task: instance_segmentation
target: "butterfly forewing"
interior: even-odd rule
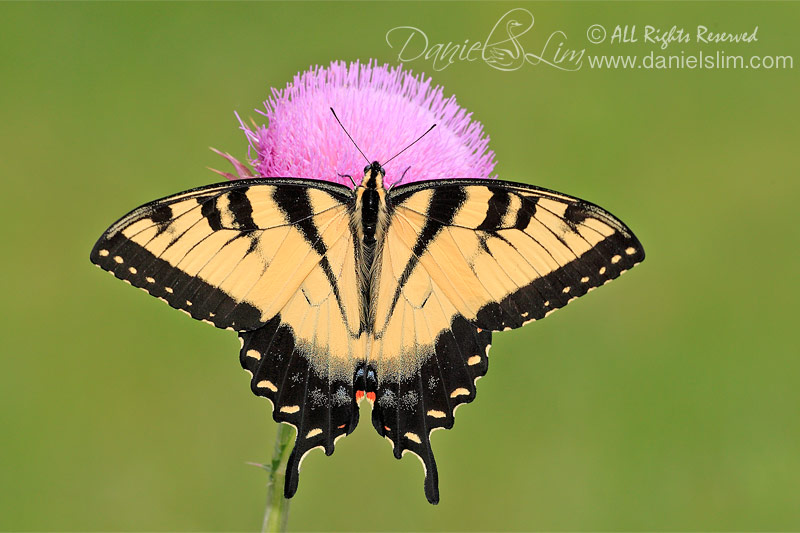
[[[400,188],[393,192],[392,200],[395,210],[392,222],[402,220],[419,233],[427,231],[434,236],[409,262],[419,264],[449,298],[460,314],[483,329],[498,330],[517,327],[531,320],[540,318],[590,290],[613,279],[643,260],[645,251],[632,232],[614,216],[595,205],[572,197],[530,186],[499,181],[478,183],[451,181],[428,186],[423,183]],[[386,246],[390,247],[394,235],[402,236],[389,229]]]

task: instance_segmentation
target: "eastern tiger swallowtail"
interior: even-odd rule
[[[355,189],[324,181],[291,178],[245,179],[197,188],[141,206],[112,225],[96,243],[90,258],[96,265],[203,322],[237,332],[241,341],[240,363],[252,375],[251,390],[273,402],[273,419],[293,426],[298,433],[287,467],[285,494],[289,498],[296,493],[301,459],[315,447],[332,454],[337,440],[355,430],[359,415],[358,403],[365,398],[372,404],[372,422],[378,433],[392,441],[395,458],[408,451],[420,457],[425,469],[424,491],[431,504],[439,501],[437,468],[429,441],[432,430],[453,427],[456,407],[475,399],[475,381],[486,373],[492,332],[516,328],[543,317],[594,288],[609,282],[644,259],[641,243],[622,222],[596,205],[553,191],[506,181],[453,179],[417,182],[386,190],[382,165],[373,161]]]

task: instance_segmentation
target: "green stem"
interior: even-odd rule
[[[267,501],[262,527],[262,533],[281,533],[286,531],[288,522],[289,510],[289,501],[283,495],[287,463],[291,446],[293,430],[287,424],[279,423],[278,427],[272,461],[268,469],[269,475]]]

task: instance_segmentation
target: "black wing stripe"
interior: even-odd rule
[[[523,196],[520,196],[521,200],[521,205],[519,210],[518,210],[514,225],[514,229],[524,230],[528,225],[531,219],[535,215],[537,207],[537,200],[534,198],[527,198]],[[530,206],[529,210],[526,206]]]
[[[488,189],[493,192],[488,202],[486,215],[484,221],[479,224],[476,229],[481,230],[494,231],[499,227],[503,219],[506,214],[511,202],[510,194],[506,191],[502,189],[489,186]]]
[[[212,230],[217,231],[223,229],[222,222],[222,214],[220,209],[219,209],[217,200],[220,196],[215,196],[215,197],[208,199],[201,203],[201,213]]]
[[[400,278],[393,277],[397,282],[397,287],[390,307],[390,311],[387,315],[387,318],[392,316],[407,281],[410,276],[411,272],[419,263],[422,255],[417,253],[416,246],[413,248],[409,242],[401,239],[402,243],[411,250],[411,255]],[[403,221],[416,230],[420,232],[420,228],[412,223],[408,218],[404,216],[398,211],[395,216],[402,217]],[[457,292],[457,287],[447,274],[447,268],[442,270],[451,287]],[[384,247],[384,253],[392,253],[392,250],[388,247]],[[462,299],[462,304],[467,304]],[[442,225],[440,229],[447,226]]]
[[[412,248],[412,255],[405,267],[396,290],[392,310],[402,290],[421,257],[434,238],[444,226],[450,224],[466,198],[463,191],[457,192],[434,189],[428,208],[428,217],[425,224]]]
[[[299,228],[308,244],[321,256],[320,265],[333,291],[342,316],[346,319],[347,314],[343,304],[339,286],[327,257],[327,249],[318,228],[311,218],[313,216],[311,202],[307,190],[292,191],[291,194],[283,189],[277,187],[272,195],[277,205],[285,214],[290,223]]]
[[[252,217],[253,213],[252,205],[247,196],[248,188],[239,188],[231,191],[227,193],[228,203],[228,209],[232,212],[234,225],[238,228],[245,229],[251,228],[255,229],[256,225]]]

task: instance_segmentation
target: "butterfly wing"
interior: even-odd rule
[[[393,209],[384,242],[375,294],[374,360],[379,382],[372,422],[379,433],[393,442],[395,456],[399,458],[407,449],[420,457],[426,469],[425,491],[430,502],[438,501],[436,464],[430,446],[431,430],[453,427],[455,407],[475,399],[475,381],[487,372],[491,332],[511,329],[540,318],[619,275],[645,258],[641,244],[625,225],[603,209],[573,197],[527,185],[496,181],[453,180],[417,183],[392,190],[390,199]]]
[[[300,464],[305,454],[318,446],[331,455],[336,437],[352,432],[359,417],[352,390],[352,376],[357,362],[365,357],[360,313],[361,301],[349,208],[353,193],[347,188],[323,182],[279,178],[234,181],[192,190],[142,206],[112,225],[95,245],[90,259],[102,268],[196,318],[217,327],[237,330],[242,342],[241,365],[252,374],[251,389],[273,403],[273,419],[293,425],[298,433],[287,471],[286,495],[290,496],[296,490]]]

